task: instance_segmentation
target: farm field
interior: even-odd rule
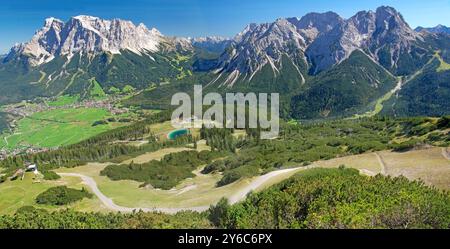
[[[79,99],[79,96],[64,95],[58,97],[54,100],[52,101],[48,101],[47,103],[49,106],[58,107],[69,105],[76,103]]]
[[[17,123],[14,134],[3,134],[0,138],[0,148],[6,148],[13,149],[19,147],[26,147],[30,146],[39,147],[54,147],[76,143],[92,136],[119,126],[124,124],[112,123],[93,126],[94,121],[103,120],[111,116],[107,110],[98,108],[79,108],[77,109],[58,109],[36,113],[31,116],[20,119]]]

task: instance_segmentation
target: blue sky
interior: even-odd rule
[[[361,10],[373,10],[382,5],[392,6],[401,12],[409,24],[414,28],[419,25],[424,26],[435,26],[439,24],[450,26],[450,0],[434,0],[430,1],[418,0],[290,0],[135,0],[82,0],[72,1],[50,0],[0,0],[0,53],[6,53],[15,42],[23,42],[29,40],[36,30],[42,26],[45,18],[52,16],[66,21],[72,16],[81,14],[97,16],[104,18],[118,18],[131,20],[136,23],[144,22],[148,27],[156,27],[165,35],[188,36],[192,37],[210,35],[232,36],[244,28],[246,24],[253,22],[259,23],[272,21],[279,17],[300,17],[309,12],[317,12],[334,11],[346,18]]]

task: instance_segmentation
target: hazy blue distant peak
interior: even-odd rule
[[[429,28],[425,28],[420,26],[415,29],[417,32],[426,31],[433,33],[443,33],[450,34],[450,28],[443,25],[437,25],[437,26]]]

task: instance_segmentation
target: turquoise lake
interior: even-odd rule
[[[179,129],[181,130],[176,130],[171,132],[168,134],[168,138],[171,140],[174,140],[179,137],[185,135],[189,133],[189,130],[187,129]]]

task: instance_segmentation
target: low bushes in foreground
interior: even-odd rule
[[[370,177],[360,175],[357,170],[342,168],[338,169],[314,169],[303,172],[283,182],[257,194],[251,194],[244,202],[231,206],[224,201],[210,208],[210,219],[216,226],[226,228],[349,228],[353,229],[360,228],[441,228],[446,229],[450,228],[450,194],[424,185],[420,182],[412,182],[403,177],[395,178],[382,176]]]
[[[173,215],[158,213],[151,213],[137,212],[128,214],[116,213],[90,213],[78,212],[71,210],[65,210],[50,212],[43,209],[37,209],[33,207],[27,206],[20,209],[13,215],[6,215],[0,216],[0,229],[93,229],[169,229],[192,228],[212,228],[211,224],[208,220],[205,214],[190,212],[181,212]]]

